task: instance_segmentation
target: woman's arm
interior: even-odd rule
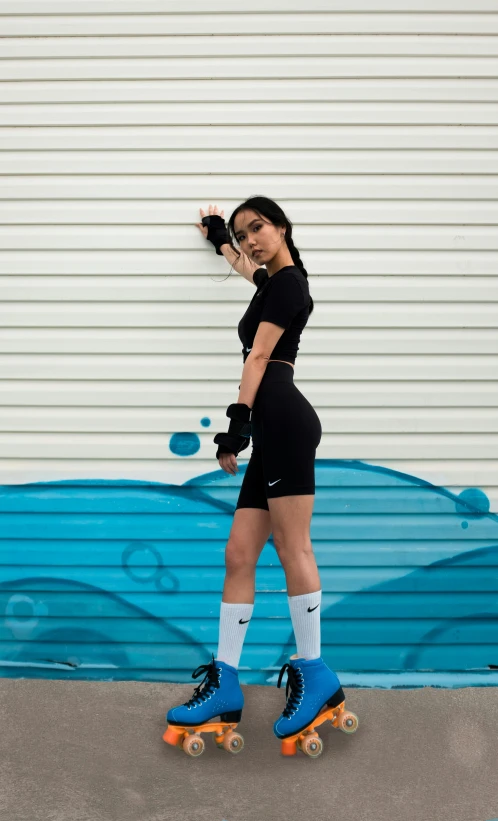
[[[267,366],[268,358],[262,356],[256,357],[252,357],[250,353],[243,366],[241,382],[237,402],[247,404],[249,408],[253,408],[254,402],[259,389],[260,384]]]
[[[222,253],[232,267],[240,274],[249,281],[254,284],[253,277],[254,272],[260,268],[261,266],[250,260],[241,250],[239,259],[230,244],[226,243],[220,247]]]

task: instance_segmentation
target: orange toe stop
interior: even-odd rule
[[[165,742],[174,746],[178,743],[179,736],[184,732],[182,731],[178,731],[172,727],[168,727],[166,731],[165,731],[163,735],[163,739]]]
[[[297,748],[296,741],[290,741],[282,740],[281,749],[282,755],[287,756],[297,755]]]

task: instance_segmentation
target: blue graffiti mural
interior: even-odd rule
[[[191,456],[198,452],[200,448],[200,438],[196,433],[184,432],[177,432],[171,437],[169,445],[171,452],[178,456]]]
[[[225,571],[224,553],[246,464],[235,477],[218,470],[193,478],[181,486],[139,481],[76,480],[0,487],[0,676],[191,682],[191,672],[217,651],[219,611]],[[348,686],[397,686],[395,677],[408,672],[440,674],[442,686],[452,686],[451,679],[465,672],[474,684],[498,684],[498,515],[491,512],[486,493],[472,487],[457,495],[410,475],[356,461],[316,460],[316,491],[311,536],[322,583],[322,656]],[[240,660],[241,683],[274,684],[281,666],[295,650],[283,570],[270,537],[257,565],[255,608]]]

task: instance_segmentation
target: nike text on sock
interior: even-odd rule
[[[288,597],[289,608],[296,641],[297,653],[298,658],[312,659],[319,658],[321,654],[320,618],[322,590],[298,596]]]
[[[215,659],[223,661],[237,669],[239,664],[240,658],[242,652],[243,644],[254,607],[254,603],[227,603],[222,601],[220,612],[219,639],[217,658]]]

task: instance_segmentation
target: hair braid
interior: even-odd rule
[[[285,236],[285,239],[293,260],[296,266],[300,269],[304,276],[308,279],[308,274],[300,257],[299,251],[295,245],[292,236],[292,229],[287,228]],[[313,310],[313,301],[310,295],[309,311],[310,315]]]

